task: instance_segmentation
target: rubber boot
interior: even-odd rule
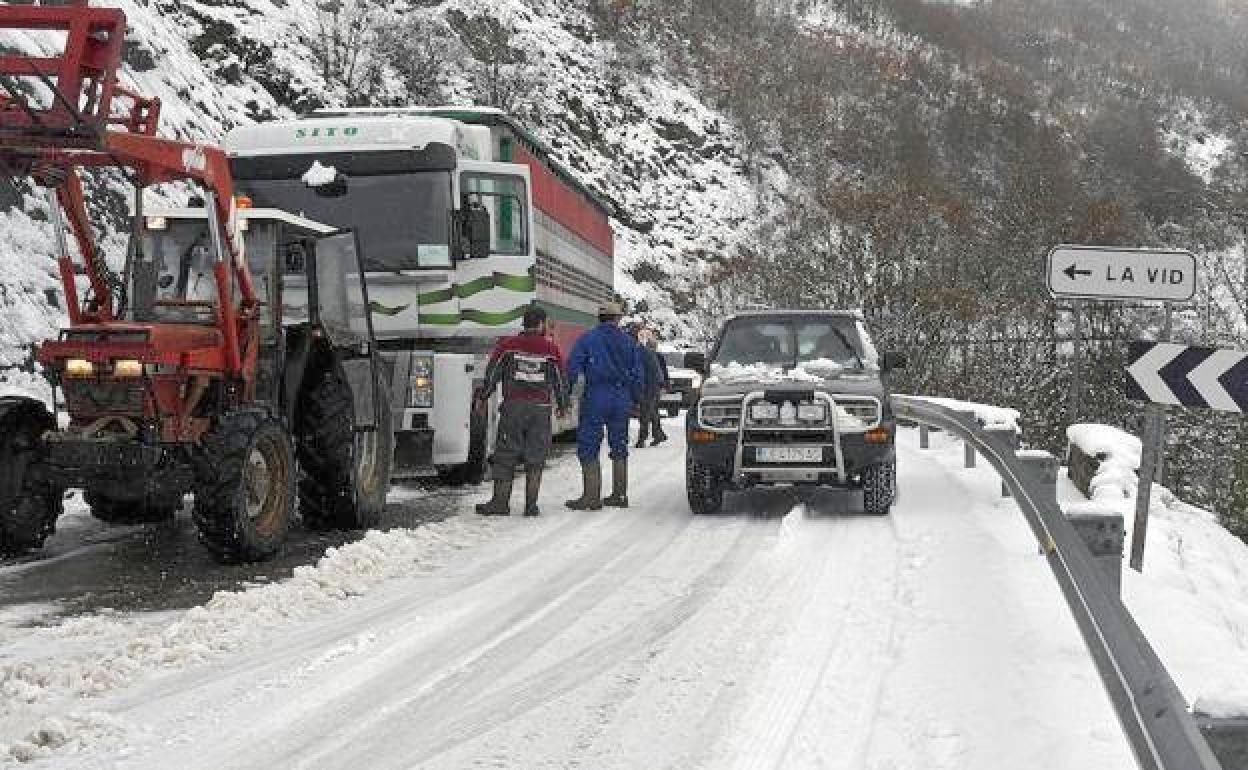
[[[568,501],[564,504],[569,508],[575,510],[587,510],[594,511],[601,510],[603,503],[601,496],[601,467],[597,459],[589,462],[582,461],[581,466],[584,492],[580,498]]]
[[[612,494],[603,500],[603,505],[614,507],[625,508],[629,506],[627,494],[628,480],[628,464],[626,459],[613,459],[612,466]]]
[[[489,501],[475,505],[476,511],[479,515],[491,516],[505,516],[510,515],[509,503],[513,485],[513,478],[495,478],[493,484],[493,496]]]
[[[529,517],[534,517],[540,515],[540,510],[538,506],[538,500],[543,470],[542,468],[531,468],[526,471],[525,503],[524,516]]]

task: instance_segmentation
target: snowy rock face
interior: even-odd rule
[[[597,33],[585,0],[451,0],[413,3],[370,0],[367,16],[377,27],[417,30],[439,63],[428,82],[415,83],[407,55],[377,55],[368,103],[385,106],[439,100],[464,106],[505,97],[508,109],[528,125],[580,179],[616,207],[617,288],[657,320],[677,330],[681,321],[669,310],[668,291],[682,289],[701,262],[721,252],[747,228],[758,207],[757,179],[750,179],[740,158],[738,133],[728,120],[699,99],[695,82],[672,72],[658,52],[621,52]],[[161,134],[175,138],[216,143],[233,126],[292,115],[317,107],[360,103],[360,89],[339,70],[325,66],[324,41],[332,22],[309,0],[99,0],[93,4],[120,6],[129,19],[123,82],[162,101]],[[65,320],[62,311],[48,299],[58,286],[46,210],[40,192],[20,183],[0,200],[0,370],[24,363],[27,345],[44,338]],[[123,227],[126,186],[107,178],[92,186],[92,203],[112,233]],[[494,20],[502,31],[501,56],[468,39],[473,22],[483,18]],[[0,45],[33,54],[52,53],[52,40],[34,35],[0,32]],[[483,56],[497,56],[508,79],[503,95],[486,93]],[[113,235],[104,246],[119,261],[125,239]],[[783,185],[781,172],[764,174],[771,186]],[[365,0],[347,0],[343,13],[348,13]]]

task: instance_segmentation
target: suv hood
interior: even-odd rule
[[[825,370],[805,368],[786,369],[763,366],[744,367],[716,367],[714,373],[703,381],[702,396],[724,396],[742,394],[758,390],[781,391],[785,390],[802,391],[816,390],[828,393],[841,393],[853,395],[873,396],[883,401],[885,397],[885,390],[878,369],[852,369]]]

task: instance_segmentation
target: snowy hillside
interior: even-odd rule
[[[543,0],[447,0],[398,13],[377,2],[376,19],[421,30],[439,50],[441,76],[430,90],[448,104],[471,104],[480,97],[479,63],[452,23],[488,17],[497,20],[509,34],[507,44],[516,63],[509,65],[518,84],[513,109],[583,181],[616,206],[617,289],[659,319],[679,326],[665,292],[680,285],[691,265],[719,252],[751,225],[760,202],[739,155],[739,136],[729,120],[700,102],[697,84],[672,73],[657,52],[621,52],[598,36],[584,2],[560,3]],[[313,0],[156,0],[116,0],[130,20],[124,80],[163,102],[162,132],[173,137],[215,142],[233,126],[274,117],[288,117],[317,106],[343,104],[343,84],[326,79],[316,57],[325,22]],[[46,336],[63,319],[46,295],[57,288],[42,198],[23,188],[0,217],[0,370],[22,363],[27,345]],[[392,59],[382,62],[377,104],[407,104],[409,90]],[[29,53],[48,52],[50,41],[39,36],[7,34],[0,44]],[[97,194],[94,202],[104,205],[116,228],[123,198]],[[784,186],[781,173],[766,174],[768,184]],[[107,246],[116,254],[122,242],[114,237]],[[125,188],[105,184],[116,194]]]

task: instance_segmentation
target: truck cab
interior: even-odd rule
[[[489,354],[500,337],[517,333],[524,310],[539,303],[553,320],[556,340],[565,351],[595,322],[596,306],[611,297],[614,268],[609,209],[553,159],[548,149],[515,122],[497,110],[443,108],[379,108],[318,111],[298,119],[240,127],[227,134],[225,144],[238,189],[256,208],[284,210],[295,216],[353,230],[358,235],[366,271],[375,333],[391,374],[390,400],[395,431],[395,478],[440,474],[451,479],[472,480],[482,474],[498,410],[483,418],[472,410],[473,391],[482,383]],[[576,408],[551,426],[557,433],[575,427]]]
[[[895,419],[889,406],[886,371],[905,364],[902,355],[877,353],[861,315],[852,311],[787,311],[773,310],[736,315],[725,322],[709,355],[687,354],[686,365],[704,375],[700,393],[687,415],[687,492],[694,513],[711,513],[721,508],[725,491],[762,486],[793,485],[863,489],[866,512],[883,515],[890,510],[895,492]]]

